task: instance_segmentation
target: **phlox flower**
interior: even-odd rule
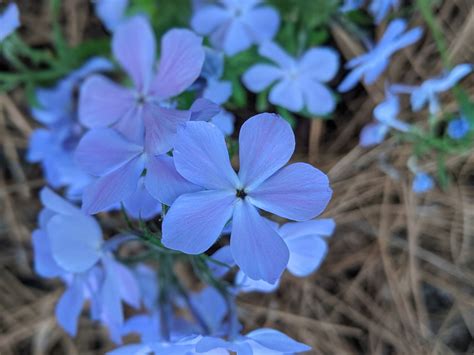
[[[205,48],[205,58],[201,73],[196,83],[201,87],[201,96],[215,103],[220,105],[226,102],[232,94],[232,85],[230,81],[225,80],[221,80],[224,69],[224,55],[220,52],[209,48]]]
[[[154,199],[169,205],[182,193],[199,190],[198,187],[182,178],[176,171],[172,157],[165,154],[156,155],[146,147],[143,138],[141,142],[133,142],[115,130],[108,128],[99,128],[88,131],[81,140],[74,155],[81,169],[98,178],[87,186],[83,193],[82,208],[85,213],[92,214],[106,210],[121,202],[136,214],[143,218],[151,217],[158,211],[158,207]],[[146,176],[142,176],[146,168]]]
[[[129,0],[96,0],[95,3],[95,12],[97,16],[101,21],[109,32],[113,32],[117,26],[121,23],[125,16],[125,12],[129,4]]]
[[[0,15],[0,42],[1,42],[12,33],[20,26],[20,22],[18,6],[14,3],[10,3],[4,10]]]
[[[36,90],[36,95],[38,106],[32,108],[33,117],[45,127],[34,130],[30,137],[27,161],[41,163],[46,180],[53,188],[67,187],[67,197],[76,200],[81,198],[84,187],[90,183],[91,177],[78,167],[73,158],[74,151],[84,131],[83,127],[78,123],[74,92],[82,81],[88,76],[95,72],[111,70],[113,66],[111,62],[103,58],[96,57],[89,60],[80,68],[71,72],[68,76],[61,80],[53,88],[41,88]]]
[[[288,248],[283,240],[258,212],[258,208],[289,219],[300,221],[311,219],[323,211],[331,198],[332,192],[326,175],[310,165],[303,163],[297,163],[285,166],[294,151],[295,141],[294,135],[288,123],[277,115],[264,113],[255,116],[246,121],[240,130],[239,145],[240,169],[238,176],[231,166],[223,134],[214,125],[204,122],[189,122],[179,130],[174,151],[174,160],[177,171],[185,178],[194,184],[201,187],[202,191],[184,194],[177,198],[166,215],[163,224],[163,244],[169,248],[192,254],[199,254],[207,250],[218,238],[228,221],[232,218],[231,251],[236,264],[252,279],[262,279],[268,282],[276,281],[287,265],[289,256]]]
[[[280,20],[278,12],[271,6],[264,5],[261,0],[219,0],[217,4],[211,4],[199,6],[192,18],[191,23],[191,27],[198,33],[202,35],[209,35],[211,44],[216,48],[224,51],[225,55],[232,56],[249,48],[254,44],[259,44],[272,39],[276,34],[278,30]]]
[[[311,350],[310,347],[302,343],[298,342],[279,331],[267,328],[262,328],[250,332],[243,336],[241,335],[231,340],[226,340],[215,337],[203,337],[197,344],[196,348],[199,353],[220,349],[226,349],[236,353],[238,355],[248,355],[271,354],[280,355],[297,353]]]
[[[399,0],[372,0],[369,5],[368,9],[374,18],[376,24],[380,24],[387,15],[391,9],[396,8],[399,4]],[[366,1],[364,0],[345,0],[343,4],[340,8],[340,12],[347,12],[356,10],[362,7]]]
[[[334,232],[335,224],[333,219],[319,219],[302,222],[291,222],[280,226],[274,222],[268,221],[283,239],[287,246],[289,251],[289,260],[287,268],[290,273],[298,277],[305,277],[318,269],[327,254],[328,248],[326,238],[331,236]],[[236,276],[235,284],[239,292],[272,292],[277,289],[279,285],[278,281],[272,284],[261,280],[256,281],[249,278],[240,270]]]
[[[402,132],[406,132],[410,131],[411,127],[410,125],[399,120],[398,116],[400,111],[399,97],[393,94],[388,86],[385,91],[386,96],[385,100],[375,107],[374,112],[373,112],[376,122],[368,124],[362,129],[360,137],[360,146],[367,147],[381,143],[391,128]]]
[[[242,78],[244,85],[251,91],[257,93],[263,91],[275,82],[277,82],[270,91],[269,100],[272,104],[280,106],[294,112],[298,112],[305,108],[313,115],[324,115],[333,111],[335,107],[335,100],[331,92],[324,84],[333,79],[339,68],[339,57],[333,49],[321,47],[309,49],[300,58],[293,58],[275,43],[267,42],[259,47],[259,54],[276,64],[257,64],[248,69],[244,74]]]
[[[405,20],[401,19],[394,19],[388,26],[379,42],[366,53],[352,59],[346,63],[345,68],[352,70],[338,87],[338,92],[346,92],[353,88],[363,77],[365,84],[369,85],[374,83],[380,75],[384,72],[388,65],[391,57],[395,52],[412,44],[420,39],[423,32],[421,28],[417,27],[407,31],[407,24]]]
[[[470,124],[468,120],[464,117],[460,117],[449,121],[447,129],[447,133],[449,137],[455,140],[459,140],[465,137],[468,133],[470,129]]]
[[[113,341],[120,342],[120,332],[123,320],[122,300],[137,309],[140,304],[140,298],[138,285],[133,275],[128,269],[113,258],[109,245],[103,240],[101,228],[95,219],[82,213],[79,209],[45,187],[39,195],[45,208],[40,215],[40,228],[33,233],[33,242],[35,254],[35,270],[43,277],[61,277],[67,285],[66,290],[60,298],[56,307],[56,316],[59,323],[71,335],[76,335],[78,319],[86,300],[91,300],[92,318],[100,321],[108,327]]]
[[[394,85],[396,92],[412,94],[410,98],[412,110],[416,112],[419,111],[428,104],[430,114],[437,114],[440,110],[440,105],[438,97],[440,93],[445,92],[452,88],[461,80],[466,76],[471,73],[473,69],[473,65],[469,64],[459,64],[449,71],[444,73],[439,76],[425,80],[420,86]]]
[[[415,193],[419,194],[424,193],[430,190],[434,187],[434,181],[432,177],[428,174],[422,171],[420,171],[415,174],[412,185],[412,189]]]
[[[161,39],[161,56],[157,70],[155,73],[155,39],[151,26],[145,17],[137,15],[120,23],[113,34],[112,47],[114,56],[129,76],[133,84],[132,88],[123,87],[102,76],[92,76],[81,86],[79,109],[79,119],[88,128],[94,128],[112,126],[131,141],[139,142],[143,139],[146,125],[146,144],[158,154],[165,153],[171,149],[171,142],[176,132],[176,126],[190,119],[189,111],[182,111],[172,108],[166,101],[187,89],[198,78],[204,59],[204,52],[200,38],[187,29],[171,29]]]

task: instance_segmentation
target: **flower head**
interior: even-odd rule
[[[232,218],[231,249],[233,257],[239,267],[251,278],[274,282],[282,273],[288,262],[289,255],[288,248],[283,240],[258,212],[259,208],[285,218],[301,221],[310,219],[321,213],[329,202],[332,193],[326,175],[308,164],[298,163],[283,167],[289,161],[294,149],[294,135],[288,123],[278,116],[264,113],[250,118],[241,128],[239,142],[240,170],[238,176],[231,166],[224,137],[217,127],[205,122],[189,122],[179,132],[174,151],[174,158],[176,169],[184,178],[201,187],[202,191],[185,194],[177,198],[166,215],[163,224],[163,245],[190,254],[198,254],[207,250],[218,238],[227,222]]]
[[[20,25],[19,13],[18,6],[14,3],[10,3],[0,15],[0,43],[8,36],[16,30]]]
[[[406,20],[398,19],[391,21],[380,41],[368,52],[352,59],[344,66],[351,71],[339,86],[338,89],[341,92],[346,92],[353,88],[360,79],[364,78],[365,84],[369,85],[374,83],[380,75],[384,72],[388,65],[390,58],[395,52],[412,44],[419,40],[423,33],[420,27],[414,28],[406,32],[407,25]]]
[[[301,57],[296,59],[288,55],[281,47],[274,43],[267,42],[259,47],[259,54],[277,64],[257,64],[251,67],[244,75],[242,79],[246,87],[253,92],[262,92],[276,81],[278,83],[270,90],[269,101],[273,104],[281,106],[293,112],[297,112],[305,108],[313,115],[324,115],[333,111],[335,106],[335,100],[331,92],[324,84],[332,79],[336,74],[339,68],[339,59],[337,53],[329,48],[313,48],[304,53]]]
[[[449,136],[450,137],[455,140],[459,140],[465,137],[469,131],[470,129],[470,124],[468,120],[464,117],[460,117],[450,121],[448,125],[447,132]]]
[[[424,193],[430,190],[434,187],[434,181],[432,177],[428,174],[422,171],[420,171],[415,174],[412,185],[412,189],[415,193],[419,194]]]
[[[209,35],[211,43],[215,48],[223,50],[227,55],[232,56],[242,51],[247,49],[253,44],[259,44],[272,39],[278,31],[280,19],[277,11],[273,8],[269,6],[263,5],[261,0],[219,0],[218,4],[209,4],[198,7],[191,21],[191,27],[198,33],[202,35]]]

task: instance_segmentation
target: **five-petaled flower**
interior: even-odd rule
[[[196,192],[184,194],[177,198],[166,215],[163,224],[163,245],[190,254],[199,254],[209,249],[219,236],[228,221],[232,218],[231,251],[236,264],[252,279],[261,279],[272,283],[277,280],[287,265],[289,257],[288,247],[280,236],[259,213],[258,208],[289,219],[300,221],[311,219],[323,212],[332,195],[327,176],[316,168],[304,163],[296,163],[284,167],[291,157],[295,146],[294,135],[288,123],[277,115],[265,113],[254,116],[246,121],[240,130],[239,145],[240,168],[238,176],[232,168],[223,134],[214,125],[204,122],[189,122],[179,130],[174,152],[174,160],[177,171],[185,178],[204,190]]]

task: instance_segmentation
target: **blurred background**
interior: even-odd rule
[[[330,241],[329,253],[322,267],[308,278],[298,279],[286,274],[278,291],[270,295],[252,294],[238,297],[241,318],[249,329],[256,326],[274,327],[313,347],[316,354],[474,354],[474,156],[472,151],[445,159],[451,182],[444,190],[437,188],[421,196],[413,193],[405,161],[411,154],[411,146],[397,143],[393,137],[371,150],[358,147],[360,128],[371,120],[373,107],[384,98],[384,78],[368,88],[362,84],[348,94],[343,95],[332,120],[313,120],[298,118],[295,123],[298,146],[294,160],[310,162],[329,174],[334,192],[333,199],[323,216],[336,219],[337,229]],[[113,347],[104,331],[85,316],[81,320],[78,336],[72,340],[56,323],[54,315],[55,302],[62,291],[62,283],[38,278],[32,268],[31,232],[36,226],[39,209],[38,191],[45,183],[39,166],[26,163],[24,158],[30,133],[38,125],[32,119],[26,98],[29,93],[22,88],[0,96],[0,354],[102,354]],[[451,61],[457,63],[474,63],[474,0],[436,1],[435,14],[445,36]],[[432,36],[428,32],[419,43],[398,52],[385,76],[393,82],[416,82],[436,75],[443,69]],[[63,0],[59,9],[59,18],[68,44],[75,45],[87,39],[106,35],[88,0]],[[26,1],[17,1],[21,12],[21,36],[30,46],[51,47],[51,7],[48,1]],[[343,26],[334,21],[329,28],[332,45],[348,60],[364,50]],[[255,112],[251,109],[235,109],[238,125]],[[424,171],[436,174],[437,165],[435,159],[422,165]],[[472,98],[474,94],[474,80],[472,75],[463,83]],[[416,14],[410,17],[410,26],[425,25]],[[414,123],[421,118],[407,110],[403,115]],[[160,5],[165,9],[170,6],[170,0],[163,0]],[[180,6],[182,1],[178,0],[171,6]],[[162,14],[171,24],[174,19]],[[249,103],[256,99],[248,93]]]

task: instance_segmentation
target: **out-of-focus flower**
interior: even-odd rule
[[[420,39],[423,32],[421,28],[417,27],[405,32],[407,28],[407,24],[405,20],[401,19],[396,19],[391,21],[380,41],[366,53],[352,59],[344,66],[351,71],[345,78],[338,88],[339,92],[346,92],[353,88],[360,79],[364,78],[364,82],[368,85],[373,84],[377,79],[385,70],[389,63],[390,58],[395,52],[412,44]]]
[[[198,33],[202,35],[209,35],[211,43],[215,48],[222,50],[228,55],[232,56],[242,51],[247,49],[253,44],[259,44],[272,39],[278,31],[280,21],[278,12],[272,7],[263,4],[261,0],[219,0],[218,4],[211,4],[199,6],[191,21],[192,28]]]
[[[430,190],[434,187],[434,181],[432,177],[428,174],[422,171],[420,171],[415,174],[412,185],[412,189],[415,193],[419,194],[424,193]]]
[[[385,17],[386,17],[390,10],[396,8],[399,4],[399,0],[372,0],[369,5],[368,9],[374,18],[376,24],[380,24]],[[362,7],[366,1],[364,0],[345,0],[343,4],[340,8],[340,12],[347,12],[356,10]]]
[[[324,84],[333,79],[339,68],[339,57],[333,49],[320,47],[310,49],[297,59],[290,56],[279,46],[274,43],[268,42],[260,46],[259,51],[260,55],[272,61],[277,64],[256,64],[246,71],[242,79],[246,87],[253,92],[262,92],[276,81],[278,83],[270,90],[269,101],[273,104],[278,105],[296,113],[304,108],[314,115],[324,115],[333,111],[335,106],[335,100],[331,92]]]
[[[287,265],[289,256],[288,248],[283,240],[258,212],[259,208],[286,218],[301,221],[313,218],[324,210],[332,195],[326,175],[308,164],[298,163],[284,167],[294,151],[294,135],[288,123],[279,116],[265,113],[253,117],[246,121],[242,127],[239,140],[240,171],[238,176],[231,167],[223,134],[214,126],[204,122],[188,122],[179,132],[174,151],[174,159],[177,170],[183,177],[202,188],[203,191],[181,195],[172,205],[163,222],[163,245],[190,254],[198,254],[207,250],[216,240],[229,220],[233,219],[231,239],[231,249],[233,258],[246,275],[256,280],[262,279],[272,283],[276,281]]]
[[[459,140],[465,137],[469,131],[470,129],[470,124],[468,120],[464,117],[460,117],[450,121],[448,125],[447,132],[449,136],[450,137],[455,140]]]
[[[14,3],[10,3],[0,15],[0,43],[7,37],[11,34],[20,26],[20,22],[18,6]]]
[[[367,147],[381,143],[390,129],[394,129],[402,132],[406,132],[410,131],[411,127],[409,124],[399,120],[398,116],[400,109],[399,98],[391,92],[391,88],[387,87],[385,92],[386,96],[385,100],[374,108],[374,115],[376,122],[368,124],[362,129],[360,139],[360,146]]]
[[[125,16],[125,13],[129,3],[129,0],[95,0],[95,11],[97,16],[102,22],[109,32],[113,32],[118,25],[122,22]]]

